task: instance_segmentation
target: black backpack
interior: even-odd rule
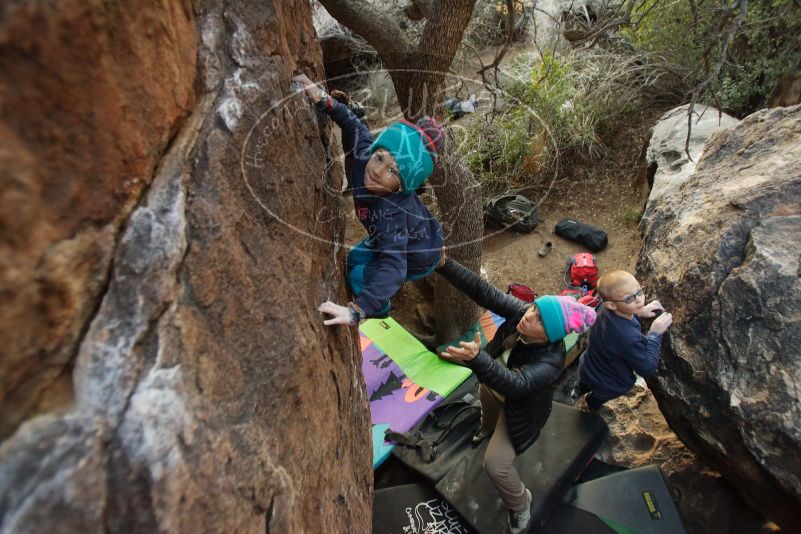
[[[517,232],[528,233],[534,230],[537,224],[537,206],[527,198],[521,195],[505,195],[488,199],[484,203],[484,222],[487,227],[499,229],[509,229]]]
[[[598,252],[607,246],[608,240],[607,233],[601,229],[581,222],[573,219],[562,219],[555,225],[555,233],[561,237],[582,244],[588,249],[593,252]]]

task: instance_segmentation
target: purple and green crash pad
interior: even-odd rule
[[[461,384],[472,372],[467,368],[444,361],[430,351],[392,318],[367,320],[360,327],[360,343],[362,354],[362,369],[368,392],[372,423],[373,467],[378,467],[389,455],[394,445],[384,442],[384,432],[390,428],[396,432],[406,432],[415,426],[435,407]],[[502,319],[486,312],[476,324],[485,339],[492,339]]]
[[[378,467],[386,460],[394,446],[384,441],[385,430],[390,429],[396,432],[407,432],[420,422],[423,418],[471,374],[466,368],[445,362],[428,350],[417,339],[391,318],[367,320],[360,327],[360,343],[362,354],[362,369],[368,392],[372,423],[373,467]],[[477,331],[481,333],[482,345],[486,345],[494,336],[505,319],[486,310],[475,324],[460,337],[449,344],[456,344],[460,341],[473,339]],[[572,334],[564,340],[566,353],[575,345],[578,338],[577,334]]]

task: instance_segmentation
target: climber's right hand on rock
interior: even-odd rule
[[[649,333],[653,333],[662,334],[671,326],[672,322],[672,313],[661,313],[653,322],[650,328]]]
[[[325,97],[327,93],[316,84],[303,73],[292,78],[292,81],[302,85],[306,94],[315,104]]]
[[[347,307],[338,305],[327,300],[318,307],[318,311],[333,317],[324,321],[324,325],[328,326],[344,324],[345,325],[352,324],[351,310]]]

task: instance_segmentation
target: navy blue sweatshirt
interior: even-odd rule
[[[652,333],[643,336],[639,320],[635,317],[627,319],[616,314],[610,310],[604,308],[598,313],[596,322],[589,331],[588,349],[580,360],[580,380],[600,396],[613,398],[627,393],[636,381],[635,372],[646,379],[657,370],[660,354],[662,334]]]
[[[365,126],[348,107],[330,97],[326,97],[317,104],[318,109],[325,111],[341,129],[344,153],[352,152],[352,190],[356,215],[369,234],[363,244],[378,254],[370,264],[371,278],[355,301],[370,317],[385,308],[387,303],[398,291],[408,276],[424,274],[435,266],[440,257],[443,239],[441,226],[415,193],[407,195],[400,192],[379,196],[369,192],[364,184],[365,167],[371,155],[369,150],[374,138]]]

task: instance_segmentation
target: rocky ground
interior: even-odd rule
[[[780,531],[772,524],[764,521],[757,512],[747,506],[718,473],[706,467],[692,454],[669,428],[652,394],[644,384],[636,386],[627,396],[611,401],[599,411],[610,427],[610,436],[596,457],[610,464],[634,468],[652,464],[658,465],[668,482],[686,529],[690,533],[726,532],[733,533],[763,533]]]

